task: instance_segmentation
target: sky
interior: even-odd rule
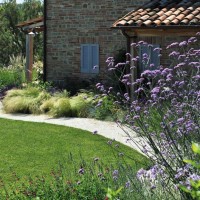
[[[16,0],[17,3],[21,3],[25,0]],[[0,0],[0,3],[3,3],[4,1],[5,0]]]

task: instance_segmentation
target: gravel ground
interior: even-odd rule
[[[26,121],[37,122],[54,124],[61,125],[78,128],[81,129],[89,131],[92,133],[96,130],[97,134],[101,135],[107,138],[116,140],[117,141],[133,148],[141,152],[139,147],[137,146],[142,144],[141,138],[137,137],[135,133],[127,128],[124,128],[133,139],[134,137],[134,142],[127,139],[129,139],[129,138],[126,133],[122,130],[123,129],[116,124],[118,123],[113,122],[109,122],[101,121],[93,119],[85,118],[52,118],[46,115],[41,115],[21,114],[5,114],[3,111],[3,107],[1,101],[0,104],[0,118],[3,118],[17,120]]]

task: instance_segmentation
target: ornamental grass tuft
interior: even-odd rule
[[[77,95],[70,98],[71,110],[72,117],[87,117],[89,116],[89,112],[92,107],[92,105],[93,101],[91,96],[87,96],[89,95],[85,93],[81,93]]]
[[[50,96],[49,94],[44,91],[39,90],[38,88],[28,87],[29,88],[21,89],[14,89],[7,92],[7,94],[3,100],[3,107],[5,112],[8,113],[27,113],[40,114],[41,112],[39,106],[44,100],[49,98]]]

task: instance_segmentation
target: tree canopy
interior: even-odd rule
[[[8,0],[6,1],[0,5],[0,67],[3,66],[7,66],[9,63],[11,55],[12,56],[16,56],[20,55],[25,56],[26,49],[25,48],[25,34],[18,28],[15,26],[19,23],[30,19],[38,17],[43,15],[43,3],[39,0],[24,0],[23,4],[18,4],[17,5],[16,0]],[[41,33],[36,35],[35,34],[34,43],[34,54],[37,58],[38,59],[42,59],[43,47],[43,34]]]

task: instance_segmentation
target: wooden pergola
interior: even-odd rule
[[[33,58],[33,38],[36,33],[43,32],[44,30],[44,18],[42,17],[38,17],[18,24],[17,27],[21,29],[26,35],[26,70],[25,68],[26,74],[26,80],[29,82],[33,81],[32,80],[32,76]]]

